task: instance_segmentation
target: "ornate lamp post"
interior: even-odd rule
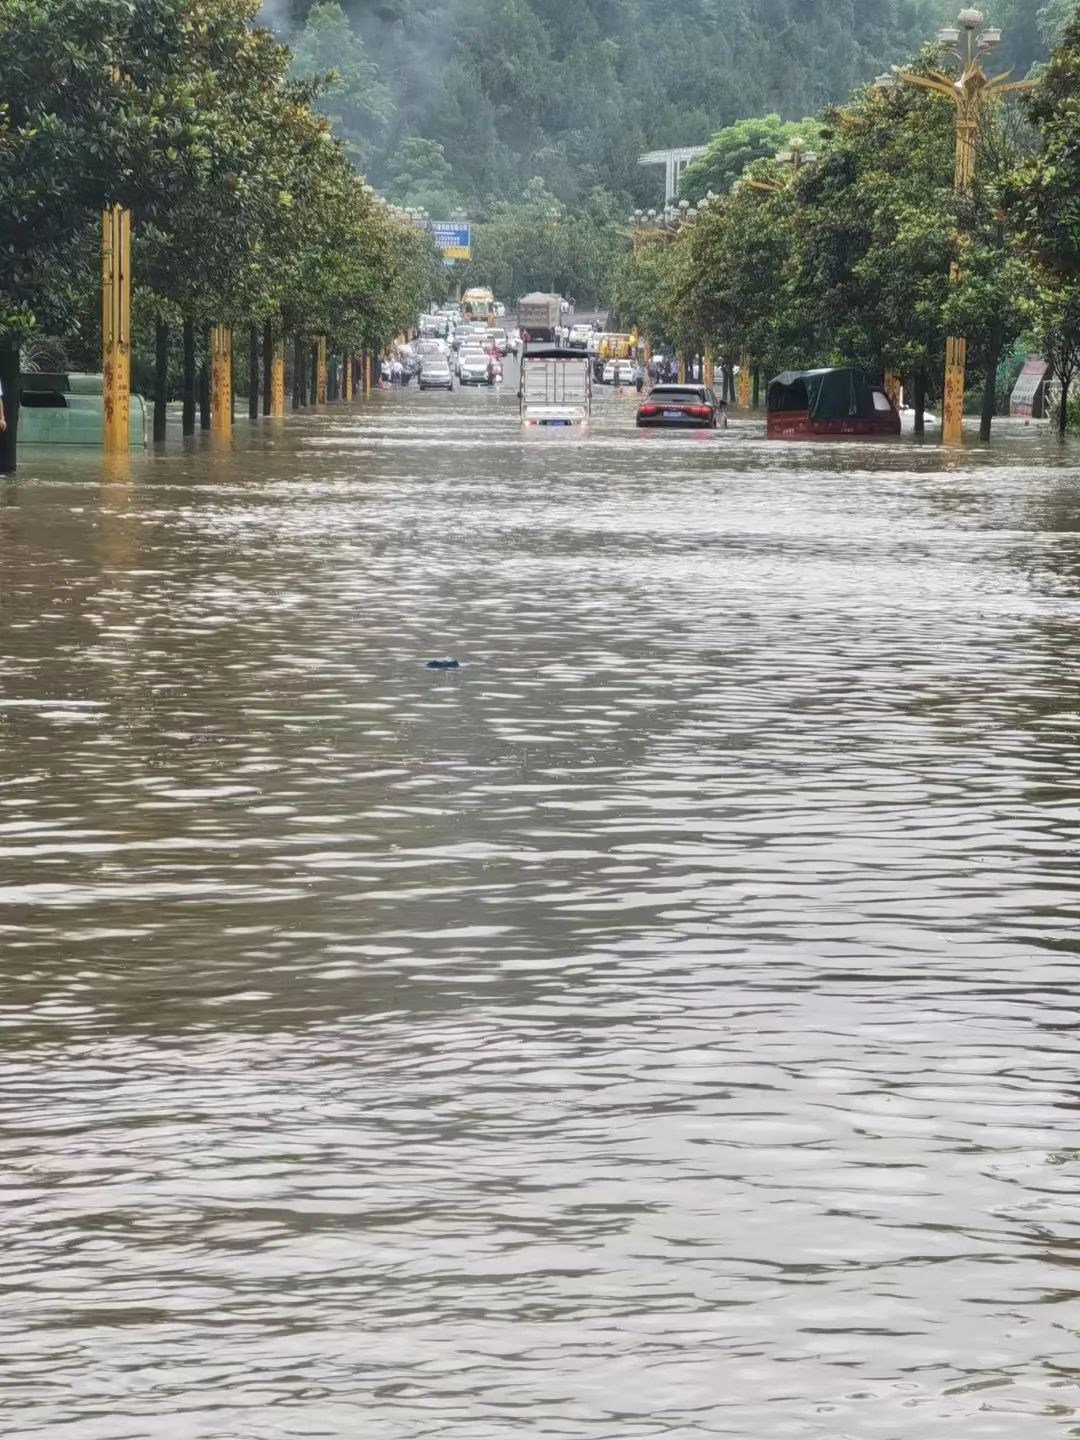
[[[874,88],[886,93],[906,83],[947,97],[954,104],[956,140],[954,186],[958,194],[970,190],[974,178],[976,149],[984,105],[1006,93],[1032,88],[1034,81],[1009,81],[1009,72],[989,77],[980,61],[997,48],[1001,40],[1001,29],[984,27],[984,13],[971,7],[961,10],[955,27],[943,27],[936,39],[944,61],[952,63],[954,70],[935,70],[926,76],[898,67],[894,73],[880,76]],[[949,337],[946,342],[945,386],[941,441],[946,444],[962,442],[967,340],[963,337]],[[954,284],[960,277],[959,263],[953,261],[949,277]]]

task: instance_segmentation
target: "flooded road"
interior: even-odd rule
[[[408,392],[237,433],[232,455],[204,448],[133,459],[130,480],[102,479],[100,458],[26,452],[23,473],[0,491],[0,1186],[0,1434],[66,1440],[277,1440],[281,1437],[830,1440],[1080,1436],[1080,855],[1080,471],[1031,428],[948,460],[932,446],[768,446],[752,425],[700,437],[634,433],[631,400],[605,393],[590,437],[520,433],[512,395]]]

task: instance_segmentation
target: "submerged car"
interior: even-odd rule
[[[639,427],[672,428],[715,428],[719,425],[726,427],[726,418],[712,388],[702,384],[661,384],[654,387],[638,407],[636,423]]]
[[[419,386],[420,390],[439,388],[453,391],[453,377],[447,360],[441,356],[429,356],[424,357],[419,376]]]
[[[609,360],[604,366],[602,376],[602,383],[614,385],[633,385],[635,378],[635,368],[631,360]]]
[[[461,351],[458,368],[459,378],[462,385],[491,384],[490,367],[491,356],[478,349],[470,349]]]

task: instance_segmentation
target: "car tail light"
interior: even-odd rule
[[[638,413],[643,416],[652,416],[659,413],[659,406],[652,404],[644,404],[639,407]]]
[[[686,407],[689,414],[699,418],[705,418],[711,415],[711,411],[709,406],[702,404],[690,405]]]

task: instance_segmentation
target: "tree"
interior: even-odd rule
[[[1080,372],[1080,286],[1072,285],[1065,287],[1054,285],[1040,297],[1038,335],[1044,357],[1059,385],[1058,433],[1062,437],[1066,436],[1069,420],[1069,403],[1072,384]]]
[[[338,0],[319,0],[308,11],[303,30],[294,38],[292,76],[307,79],[325,78],[318,95],[317,106],[330,120],[335,134],[342,140],[347,156],[362,174],[369,168],[392,119],[394,108],[389,89],[380,81],[377,67],[370,61],[363,41],[354,31]]]
[[[427,209],[432,215],[443,216],[454,208],[452,170],[445,158],[443,146],[438,142],[418,136],[409,136],[403,140],[387,161],[388,180],[387,193],[398,205]]]
[[[719,196],[726,193],[752,162],[774,156],[797,137],[812,148],[820,142],[821,122],[813,119],[784,123],[778,114],[773,114],[742,120],[715,133],[710,140],[705,154],[693,162],[683,175],[680,194],[695,204],[710,190]]]
[[[91,7],[74,0],[8,0],[0,10],[0,239],[0,381],[8,398],[9,425],[0,445],[0,469],[14,470],[17,444],[20,344],[42,318],[57,332],[75,319],[78,296],[65,273],[68,255],[103,206],[119,202],[147,219],[162,213],[208,167],[213,119],[202,110],[201,74],[187,62],[192,34],[215,22],[179,0],[143,0],[137,7],[120,0],[100,0]],[[217,14],[250,17],[255,7],[251,0],[214,0]]]

